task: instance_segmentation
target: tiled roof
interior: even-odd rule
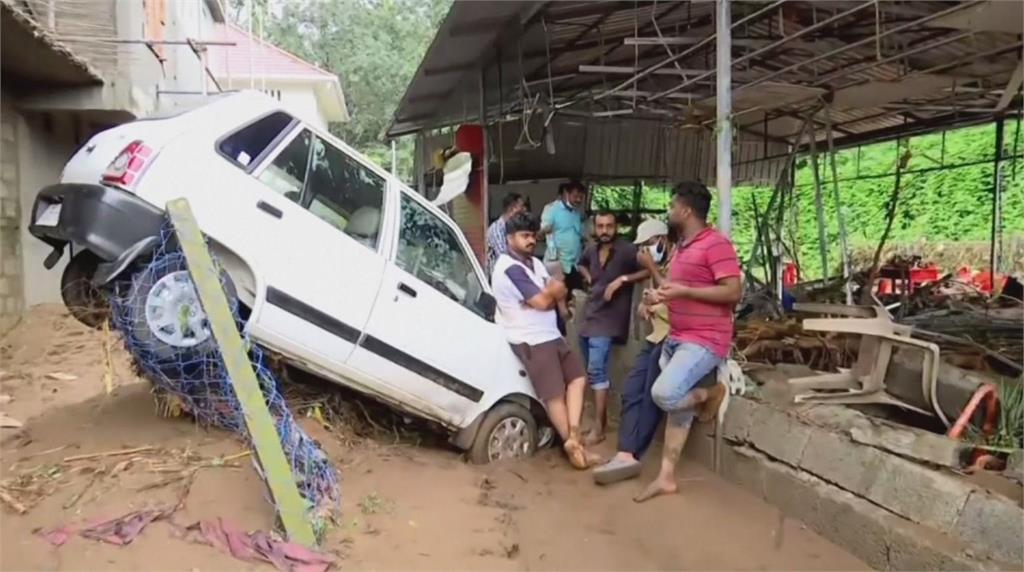
[[[219,39],[234,42],[234,46],[210,46],[208,66],[216,77],[241,77],[248,78],[251,69],[253,75],[258,77],[277,78],[313,79],[320,77],[327,79],[336,79],[335,75],[320,68],[266,41],[262,41],[257,37],[251,36],[244,30],[229,24],[219,25]]]

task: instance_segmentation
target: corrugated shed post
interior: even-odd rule
[[[422,196],[426,197],[426,171],[429,161],[424,160],[426,144],[426,138],[423,130],[416,132],[414,147],[414,168],[416,176],[417,191]]]
[[[480,124],[483,136],[480,173],[481,177],[480,183],[483,235],[486,236],[487,230],[490,223],[489,218],[489,187],[488,183],[489,171],[489,158],[490,152],[487,131],[486,102],[486,68],[482,66],[480,70],[479,85]]]
[[[716,0],[717,14],[716,60],[717,76],[716,97],[717,113],[717,160],[716,187],[718,192],[719,206],[718,230],[727,236],[731,234],[732,180],[731,149],[732,132],[731,121],[731,11],[730,0]]]
[[[817,152],[816,137],[816,128],[814,124],[814,111],[808,116],[811,127],[809,143],[810,157],[813,174],[814,186],[814,193],[820,253],[822,268],[822,278],[827,281],[829,277],[827,232],[823,200],[823,196]]]
[[[995,146],[995,154],[993,168],[992,215],[990,253],[990,275],[993,292],[997,290],[996,275],[999,264],[999,251],[997,244],[1001,235],[1001,208],[1002,204],[1001,189],[1001,164],[1004,142],[1004,117],[1000,116],[996,123]]]
[[[853,290],[851,282],[851,265],[847,233],[838,180],[838,173],[831,118],[831,102],[825,106],[825,123],[831,173],[832,180],[833,200],[835,204],[839,232],[845,296],[846,304],[853,305]]]

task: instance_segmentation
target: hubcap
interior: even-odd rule
[[[163,342],[174,347],[187,348],[193,347],[207,340],[211,335],[206,316],[202,309],[194,286],[187,269],[170,273],[158,280],[150,290],[145,301],[145,312],[147,324],[154,335]]]
[[[488,457],[490,461],[497,461],[523,458],[529,455],[531,445],[529,431],[527,424],[524,420],[516,417],[509,417],[500,422],[491,433],[488,442]]]

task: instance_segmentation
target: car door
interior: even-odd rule
[[[326,138],[304,127],[280,146],[253,174],[265,187],[274,191],[261,199],[258,207],[265,216],[265,228],[251,238],[263,245],[272,259],[286,262],[261,268],[265,278],[265,299],[252,319],[254,331],[271,345],[290,354],[311,359],[336,371],[347,361],[367,322],[380,285],[385,259],[381,252],[381,230],[388,188],[385,178]]]
[[[482,276],[464,239],[451,222],[419,197],[403,191],[399,193],[399,221],[393,255],[385,267],[380,294],[374,307],[362,341],[351,357],[351,365],[365,371],[428,404],[436,416],[458,426],[483,398],[500,349],[509,352],[504,334],[488,315]]]

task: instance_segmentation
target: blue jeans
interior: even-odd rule
[[[587,379],[591,388],[595,390],[608,390],[610,385],[608,370],[612,345],[612,337],[586,337],[580,336],[580,348],[587,373]]]
[[[625,381],[622,393],[622,408],[618,439],[618,450],[630,453],[639,459],[649,447],[655,436],[662,412],[652,398],[652,387],[661,370],[659,364],[662,353],[662,343],[654,344],[647,341],[637,356]]]
[[[655,403],[668,414],[668,422],[678,426],[689,426],[695,413],[692,405],[687,397],[702,378],[718,366],[723,359],[701,345],[688,342],[681,342],[669,339],[664,342],[660,363],[662,371],[652,387],[651,394]]]

